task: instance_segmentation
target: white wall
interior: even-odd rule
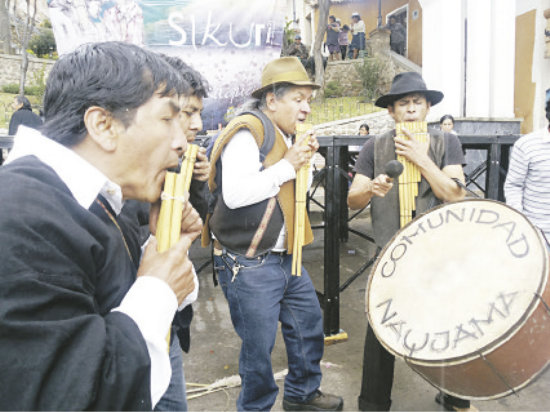
[[[422,8],[423,27],[422,40],[423,38],[422,73],[428,88],[442,91],[445,97],[442,102],[432,108],[429,117],[429,121],[439,119],[442,115],[448,113],[454,116],[462,116],[464,75],[463,52],[464,47],[463,12],[463,0],[419,0]]]
[[[445,113],[449,113],[456,116],[491,118],[514,118],[513,106],[514,100],[514,68],[515,48],[510,46],[515,44],[515,0],[419,0],[423,11],[423,76],[429,88],[439,88],[446,96],[443,102],[431,110],[430,121]],[[465,57],[464,22],[467,18],[467,50]],[[466,85],[464,81],[464,73],[466,73]]]
[[[535,98],[533,110],[533,130],[545,127],[548,125],[545,114],[545,90],[550,87],[550,58],[545,58],[545,38],[544,31],[546,27],[546,20],[543,15],[543,11],[550,8],[550,0],[517,0],[517,6],[516,13],[518,16],[534,9],[537,9],[535,29],[535,42],[533,56],[532,82],[536,84]]]

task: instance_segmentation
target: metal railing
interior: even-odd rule
[[[318,137],[321,152],[325,158],[325,167],[318,172],[307,199],[320,207],[323,213],[322,224],[313,227],[324,232],[324,280],[323,291],[316,291],[324,312],[324,331],[326,336],[340,333],[340,293],[375,263],[376,256],[368,260],[341,284],[340,269],[340,244],[348,240],[349,232],[370,242],[375,243],[370,235],[350,227],[350,223],[360,212],[350,215],[347,206],[348,185],[352,178],[349,173],[351,169],[349,146],[362,146],[372,135],[367,137],[349,136],[324,136]],[[465,173],[467,187],[481,193],[485,198],[504,201],[503,188],[508,166],[510,148],[520,136],[516,135],[459,135],[468,160],[468,152],[472,150],[484,152],[485,157],[469,167],[472,171]],[[13,138],[9,136],[0,136],[0,148],[11,150]],[[314,196],[320,185],[324,185],[324,203],[319,202]],[[205,262],[201,267],[207,266],[209,262]]]
[[[374,244],[372,236],[349,227],[350,222],[360,213],[355,213],[350,218],[347,203],[348,185],[352,178],[349,174],[350,168],[350,159],[349,146],[362,146],[371,136],[366,137],[350,136],[319,136],[320,152],[325,156],[325,166],[322,177],[317,179],[325,185],[324,204],[311,199],[315,186],[310,195],[310,201],[315,201],[324,211],[323,223],[314,228],[324,230],[324,290],[317,293],[324,311],[324,330],[326,337],[340,332],[339,312],[340,308],[340,293],[371,266],[376,261],[376,255],[366,262],[341,284],[340,271],[340,243],[347,241],[350,232]],[[484,151],[485,157],[477,164],[471,165],[472,172],[465,173],[467,187],[481,192],[485,198],[504,201],[503,188],[507,170],[510,148],[520,135],[464,135],[459,137],[468,158],[468,150]]]

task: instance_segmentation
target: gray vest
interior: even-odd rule
[[[389,241],[400,228],[398,184],[396,180],[392,189],[382,198],[374,195],[371,200],[371,212],[374,236],[377,246],[382,247]],[[394,140],[396,130],[392,130],[376,137],[375,136],[374,153],[374,177],[385,173],[385,167],[388,162],[396,159]],[[435,206],[441,203],[434,195],[426,179],[423,176],[419,185],[419,193],[416,199],[416,216],[429,210]],[[429,129],[430,141],[429,156],[440,169],[442,169],[445,151],[445,143],[444,134],[436,130]]]

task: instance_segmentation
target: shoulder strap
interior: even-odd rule
[[[258,110],[252,110],[241,113],[241,115],[245,114],[249,114],[254,116],[261,120],[264,133],[264,137],[262,146],[260,148],[260,159],[261,163],[263,163],[267,155],[271,150],[274,144],[275,140],[275,130],[272,122],[262,111]]]

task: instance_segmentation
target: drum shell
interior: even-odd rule
[[[535,310],[509,339],[496,348],[487,353],[480,353],[478,357],[461,363],[450,364],[442,361],[432,365],[411,360],[407,361],[408,365],[433,385],[447,393],[464,399],[481,400],[496,399],[514,393],[532,382],[548,365],[550,357],[550,312],[546,305],[550,303],[550,287],[548,281],[542,297],[543,302],[539,301]]]
[[[514,393],[532,382],[546,367],[550,360],[550,288],[549,281],[550,263],[543,238],[530,222],[535,239],[530,240],[539,245],[540,257],[534,260],[541,263],[540,271],[526,272],[521,267],[509,273],[521,274],[534,272],[538,287],[526,290],[530,291],[530,303],[523,314],[514,321],[507,330],[490,342],[462,355],[435,359],[408,356],[396,350],[380,336],[378,322],[372,316],[373,311],[369,309],[370,296],[377,296],[382,304],[386,304],[388,295],[379,295],[373,286],[373,278],[380,275],[384,277],[382,257],[390,253],[393,242],[398,243],[399,231],[379,255],[367,284],[366,299],[367,314],[373,330],[382,346],[392,354],[405,360],[408,365],[431,384],[447,393],[464,399],[479,400],[495,399]],[[476,199],[456,203],[456,205],[479,202],[482,208],[489,207],[491,203],[497,208],[511,208],[498,202],[484,199]],[[463,301],[454,308],[460,313],[460,304],[468,305],[469,290],[461,290]],[[486,266],[486,274],[493,277],[501,275],[500,269]],[[385,306],[379,305],[372,308],[385,308],[386,312],[385,317],[395,310],[393,304]],[[446,210],[454,205],[450,204],[440,206],[425,214],[435,213],[437,209]],[[396,318],[396,326],[401,318]],[[400,259],[403,253],[395,258]],[[382,267],[381,273],[378,266]],[[385,320],[391,319],[393,315]]]

